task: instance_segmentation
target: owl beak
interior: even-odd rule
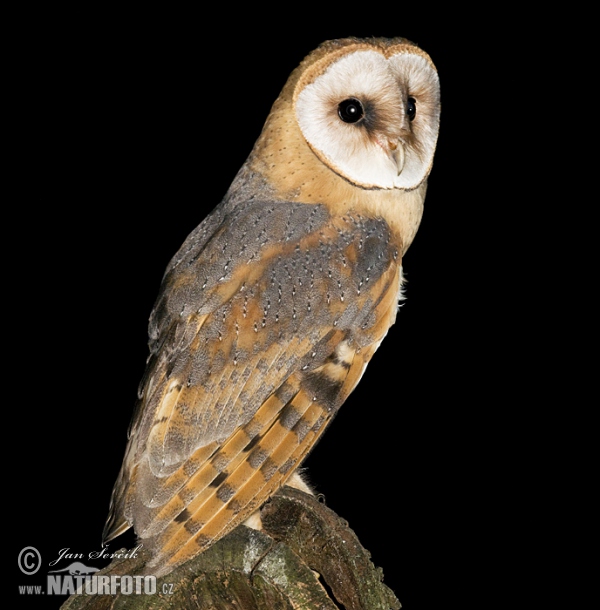
[[[396,141],[388,140],[388,154],[390,158],[396,167],[398,176],[400,175],[403,169],[405,160],[404,152],[404,148],[402,144]]]

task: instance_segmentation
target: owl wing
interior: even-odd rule
[[[239,524],[256,509],[292,474],[358,381],[368,361],[395,318],[400,280],[398,254],[385,221],[357,216],[332,217],[325,206],[290,203],[248,202],[225,214],[220,209],[190,236],[169,266],[150,323],[151,351],[123,467],[116,485],[106,535],[107,540],[133,524],[139,537],[154,551],[152,566],[158,575],[186,561]]]

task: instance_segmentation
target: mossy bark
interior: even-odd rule
[[[263,507],[261,514],[264,531],[258,531],[241,526],[200,555],[157,581],[155,594],[73,595],[62,606],[63,610],[175,609],[230,610],[398,610],[401,606],[391,590],[382,583],[383,573],[371,563],[369,554],[361,545],[348,524],[315,498],[295,489],[284,487]],[[95,575],[140,575],[149,556],[142,550],[136,558],[114,560],[109,566]]]

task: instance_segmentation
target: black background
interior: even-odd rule
[[[111,492],[123,456],[128,425],[147,354],[146,325],[166,264],[189,233],[219,201],[250,151],[275,98],[298,62],[323,40],[347,36],[404,36],[422,46],[438,66],[442,93],[441,130],[421,227],[404,261],[407,300],[361,382],[304,465],[316,490],[324,495],[327,505],[347,520],[406,609],[435,607],[444,600],[464,599],[482,556],[480,546],[496,525],[485,516],[494,498],[489,485],[498,476],[496,460],[484,457],[498,416],[485,411],[483,388],[489,375],[490,300],[499,297],[488,290],[483,247],[496,220],[482,203],[486,150],[478,147],[483,124],[477,114],[488,91],[484,77],[489,39],[482,27],[471,29],[457,12],[447,18],[430,9],[379,8],[380,15],[354,14],[350,6],[334,8],[329,19],[311,15],[319,9],[299,5],[286,14],[274,9],[259,18],[239,17],[232,5],[228,18],[189,13],[37,14],[18,22],[18,35],[9,57],[15,140],[11,145],[9,170],[15,185],[4,221],[5,321],[11,342],[5,381],[11,422],[4,431],[12,444],[9,460],[16,482],[5,502],[9,508],[12,558],[26,545],[40,549],[44,564],[38,575],[27,577],[17,570],[12,586],[44,583],[49,564],[63,548],[85,555],[98,550]],[[57,607],[63,600],[20,597],[20,607]],[[111,551],[135,541],[126,535],[109,545]],[[82,560],[87,565],[102,567],[108,562]]]

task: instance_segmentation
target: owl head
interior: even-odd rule
[[[293,130],[299,130],[298,137],[325,166],[345,180],[364,189],[394,189],[411,190],[420,186],[427,177],[431,168],[439,129],[440,91],[438,74],[429,56],[417,46],[403,38],[366,40],[349,38],[325,42],[306,57],[292,74],[273,108],[264,130],[269,143],[278,136],[288,144],[294,143]],[[284,157],[279,146],[277,159],[280,163]]]

